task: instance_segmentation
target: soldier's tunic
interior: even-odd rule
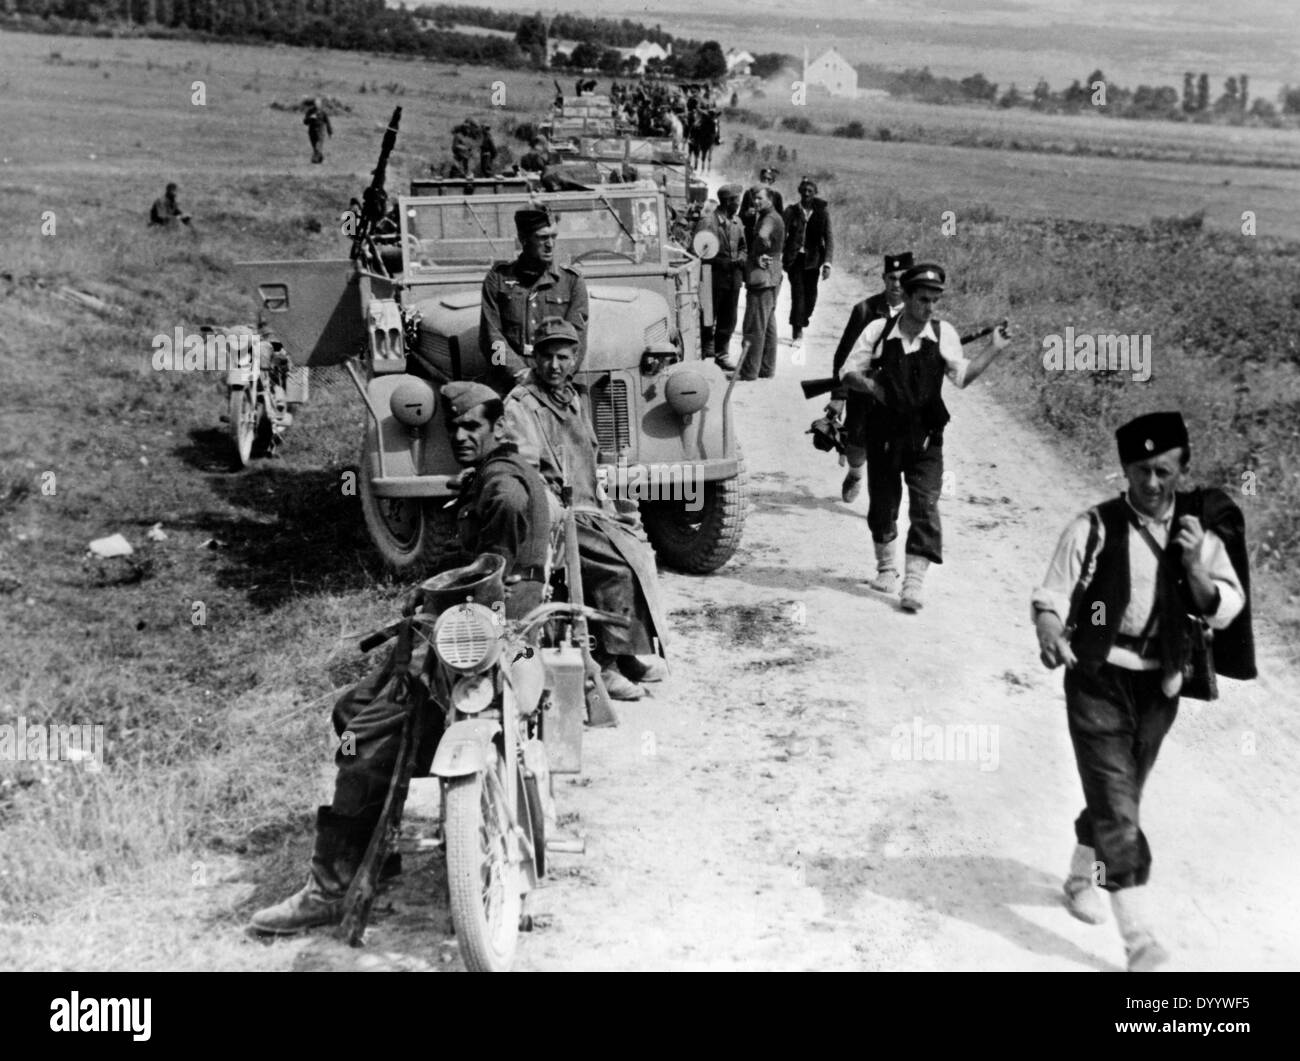
[[[543,584],[539,580],[547,558],[550,536],[549,491],[534,467],[520,457],[517,448],[506,443],[487,455],[461,489],[457,521],[463,548],[472,555],[490,551],[505,557],[508,588],[506,617],[518,618],[541,601]],[[332,809],[338,815],[372,822],[378,818],[396,760],[407,707],[398,695],[400,681],[395,664],[395,650],[390,648],[382,664],[338,699],[332,716],[337,735],[352,734],[336,755],[337,774]],[[416,771],[425,772],[442,733],[442,714],[436,710],[429,713]],[[425,661],[428,645],[418,642],[410,666],[417,673]],[[435,699],[444,699],[450,690],[434,688]]]
[[[902,309],[902,303],[895,307],[889,306],[886,294],[882,292],[855,304],[833,358],[833,375],[838,382],[846,360],[869,323],[874,320],[895,317]],[[847,390],[841,383],[831,393],[832,399],[846,399],[844,428],[846,445],[859,449],[866,448],[865,435],[867,418],[874,399],[869,395]]]
[[[561,317],[573,324],[580,336],[578,366],[585,356],[589,297],[581,273],[570,267],[547,266],[539,270],[529,268],[521,259],[494,264],[482,285],[479,346],[489,366],[485,381],[504,397],[515,386],[517,373],[529,366],[523,357],[524,345],[531,342],[544,318]]]
[[[661,603],[653,554],[639,528],[621,520],[612,502],[597,492],[598,442],[576,390],[571,385],[555,396],[531,380],[516,387],[505,399],[506,436],[517,445],[522,456],[536,465],[557,499],[566,473],[572,487],[581,561],[584,599],[587,604],[634,620],[626,630],[603,624],[591,624],[601,649],[609,655],[644,655],[654,652],[653,636],[665,643],[667,628]]]
[[[940,393],[945,375],[961,388],[970,362],[964,357],[959,336],[952,325],[932,318],[912,340],[903,336],[898,327],[900,317],[874,320],[865,327],[858,346],[843,364],[842,373],[866,371],[877,364],[886,401],[874,403],[866,429],[867,483],[870,499],[868,524],[875,542],[890,542],[897,536],[897,520],[902,491],[901,477],[909,491],[909,528],[904,551],[942,564],[940,523],[938,506],[943,474],[943,429],[949,417]]]

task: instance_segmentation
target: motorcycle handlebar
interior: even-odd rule
[[[519,623],[519,633],[526,633],[535,626],[559,614],[566,614],[575,619],[580,613],[592,621],[601,622],[614,626],[627,627],[632,623],[629,618],[586,606],[579,609],[565,602],[541,604],[528,613]],[[365,636],[359,643],[360,652],[368,652],[383,644],[395,636],[406,618],[395,621]]]

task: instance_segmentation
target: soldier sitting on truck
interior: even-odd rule
[[[655,651],[653,638],[666,639],[666,624],[660,600],[654,556],[640,529],[639,517],[621,515],[597,482],[599,443],[572,378],[578,364],[578,334],[572,323],[554,317],[544,321],[536,337],[532,373],[506,396],[504,436],[518,446],[521,457],[534,464],[557,497],[563,484],[571,487],[577,529],[584,603],[631,619],[630,627],[596,624],[594,657],[611,698],[634,701],[644,695],[639,683],[662,680],[668,670]]]
[[[552,316],[561,317],[573,325],[579,337],[579,365],[585,353],[588,300],[585,283],[576,269],[555,266],[555,242],[558,231],[547,210],[530,208],[517,211],[514,216],[521,252],[515,261],[495,263],[485,278],[482,289],[479,346],[490,365],[485,381],[503,396],[529,375],[528,349],[543,319]]]

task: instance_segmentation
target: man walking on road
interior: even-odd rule
[[[799,348],[802,344],[803,330],[808,326],[817,301],[819,281],[830,276],[834,248],[831,221],[826,200],[817,196],[818,187],[815,181],[805,176],[799,185],[800,201],[785,209],[783,216],[786,237],[783,260],[784,269],[789,277],[791,289],[790,323],[792,327],[792,347]]]
[[[872,408],[866,431],[867,475],[870,503],[868,519],[876,554],[877,574],[870,586],[880,592],[893,593],[899,585],[894,549],[903,480],[909,491],[909,528],[900,605],[907,612],[920,611],[923,580],[930,564],[943,562],[938,504],[943,478],[943,430],[950,417],[940,394],[945,375],[961,389],[979,377],[1010,341],[1002,327],[995,332],[992,346],[971,360],[965,357],[959,335],[952,325],[932,316],[944,290],[945,272],[938,264],[920,264],[905,272],[901,280],[905,299],[902,311],[895,317],[877,319],[866,326],[857,347],[846,361],[841,379],[849,390],[870,395],[879,403]]]
[[[745,277],[746,245],[742,223],[737,216],[741,189],[739,184],[728,184],[718,190],[719,205],[703,226],[718,238],[718,250],[710,265],[714,320],[712,353],[724,371],[735,371],[736,363],[730,356],[730,342],[736,327],[740,292]]]
[[[775,373],[777,349],[776,304],[781,278],[781,268],[784,240],[784,225],[772,202],[768,188],[758,185],[751,189],[756,216],[752,240],[747,240],[747,254],[745,268],[746,296],[741,358],[737,371],[739,379],[771,378]]]
[[[1068,524],[1032,604],[1042,663],[1050,669],[1064,664],[1067,719],[1086,806],[1075,821],[1076,847],[1064,887],[1066,906],[1074,917],[1094,925],[1105,920],[1105,908],[1095,883],[1105,887],[1125,945],[1128,971],[1152,971],[1167,963],[1170,956],[1153,935],[1145,902],[1152,857],[1139,821],[1143,787],[1176,714],[1180,694],[1206,696],[1187,682],[1193,642],[1199,639],[1202,621],[1215,631],[1215,665],[1225,676],[1253,678],[1255,669],[1248,608],[1249,579],[1242,513],[1223,490],[1178,491],[1188,471],[1190,448],[1186,427],[1179,412],[1164,412],[1138,417],[1115,432],[1127,492],[1095,506]]]
[[[914,265],[911,251],[898,255],[885,255],[882,278],[885,286],[884,291],[855,304],[834,355],[833,374],[838,381],[846,360],[868,324],[877,319],[891,319],[902,311],[903,299],[901,280],[902,274]],[[865,431],[872,399],[865,394],[848,392],[841,382],[833,391],[826,411],[836,419],[843,418],[845,447],[848,470],[842,486],[842,500],[852,502],[860,493],[866,456]]]

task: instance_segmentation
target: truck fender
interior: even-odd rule
[[[450,778],[472,775],[484,769],[488,761],[488,747],[501,729],[499,722],[491,719],[466,719],[455,723],[445,731],[437,747],[430,772],[436,776]]]

